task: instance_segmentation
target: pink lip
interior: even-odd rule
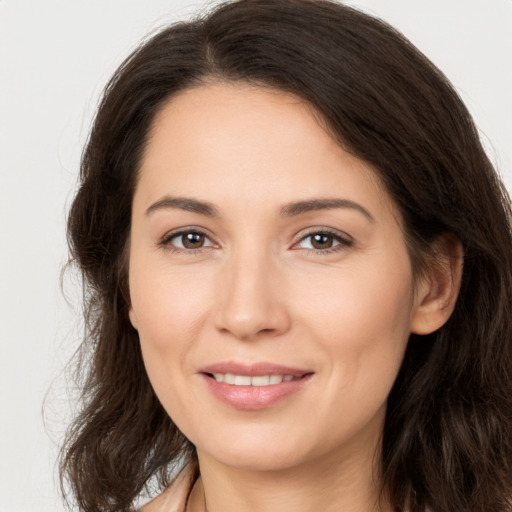
[[[201,369],[200,373],[209,390],[222,402],[235,408],[245,410],[258,410],[266,408],[299,391],[310,379],[314,372],[309,370],[288,367],[265,362],[247,365],[233,362],[224,362],[206,366]],[[209,375],[214,373],[228,373],[246,376],[277,375],[293,375],[294,380],[266,386],[239,386],[217,381]]]

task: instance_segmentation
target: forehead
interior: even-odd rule
[[[319,116],[310,105],[293,95],[271,89],[241,84],[219,83],[184,90],[167,102],[156,117],[152,125],[142,160],[136,194],[147,202],[162,194],[195,195],[228,205],[237,200],[248,205],[264,201],[267,205],[339,194],[377,206],[395,209],[379,178],[371,166],[345,151],[329,134]]]

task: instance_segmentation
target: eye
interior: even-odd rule
[[[161,241],[162,245],[173,249],[186,251],[191,250],[203,249],[214,245],[205,233],[197,230],[187,230],[169,234]]]
[[[295,246],[296,248],[310,250],[317,252],[330,252],[352,245],[352,240],[346,235],[344,236],[340,233],[333,233],[329,231],[318,231],[310,233],[305,236],[303,236]]]

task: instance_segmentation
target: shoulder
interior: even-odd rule
[[[195,479],[193,468],[188,464],[173,481],[163,492],[150,502],[141,508],[138,512],[185,512],[187,501]]]

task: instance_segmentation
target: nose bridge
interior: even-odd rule
[[[222,269],[219,298],[216,318],[217,328],[224,332],[228,332],[240,339],[248,339],[265,334],[270,335],[276,335],[285,331],[289,325],[289,318],[283,295],[278,292],[281,282],[278,264],[272,256],[268,247],[245,243],[233,249],[230,255],[226,260]]]

